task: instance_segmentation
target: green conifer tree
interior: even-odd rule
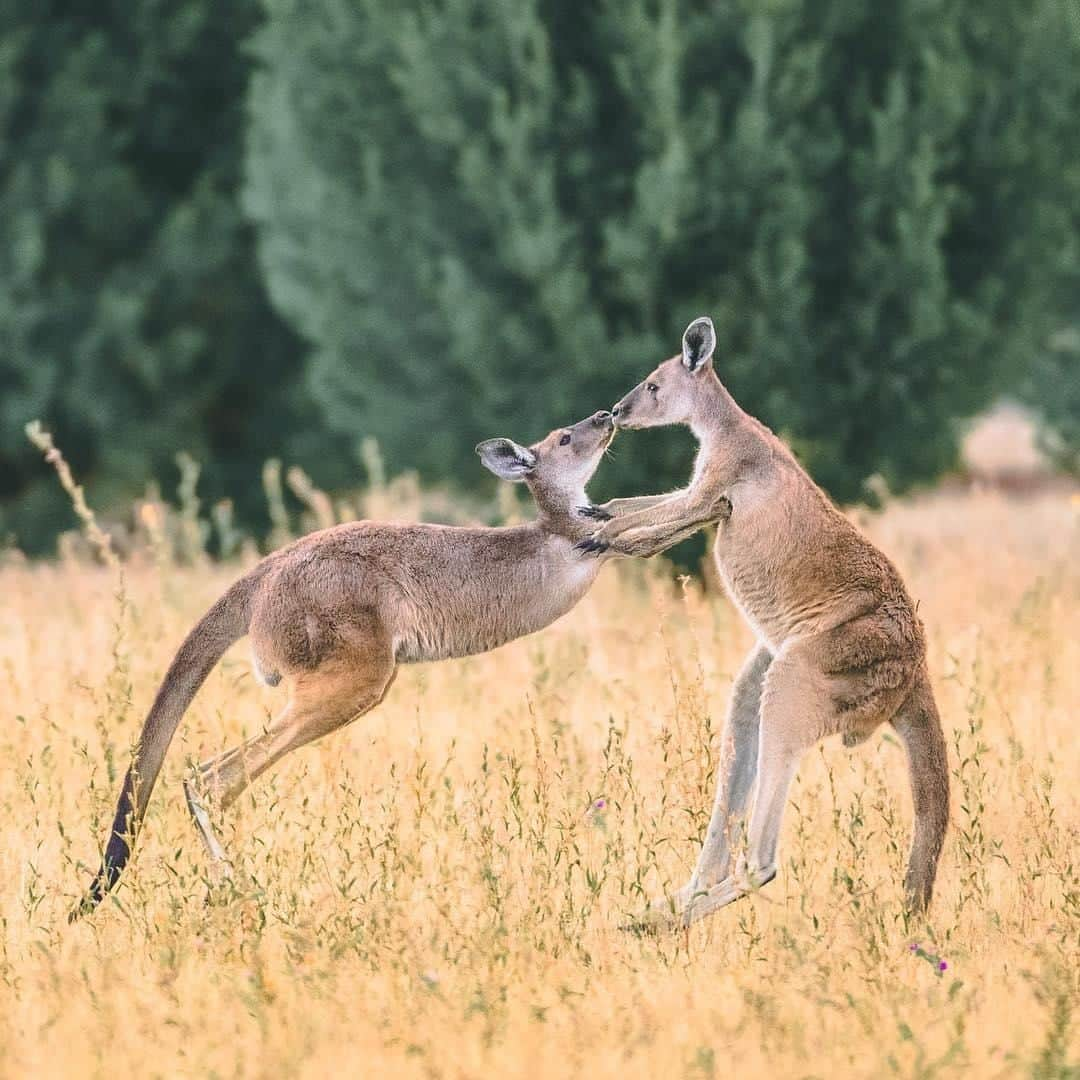
[[[46,549],[71,522],[70,509],[22,431],[26,421],[39,417],[51,427],[100,508],[123,507],[155,476],[169,492],[178,477],[172,456],[183,448],[203,459],[205,496],[258,496],[258,464],[270,453],[314,454],[291,439],[307,421],[300,340],[272,311],[257,273],[250,226],[241,215],[237,191],[242,163],[245,95],[250,61],[241,48],[259,18],[256,0],[220,4],[207,0],[139,0],[80,8],[47,0],[5,0],[0,21],[0,429],[0,532],[33,549]]]
[[[333,429],[353,436],[376,434],[393,464],[468,483],[474,441],[503,431],[525,439],[608,403],[675,348],[683,324],[702,311],[713,313],[719,332],[718,370],[742,402],[792,439],[817,475],[841,498],[858,497],[865,477],[879,471],[895,489],[938,474],[955,453],[951,420],[982,407],[1054,321],[1045,286],[1060,248],[1061,165],[1076,169],[1077,146],[1059,138],[1080,81],[1074,7],[1065,0],[1000,3],[755,0],[736,5],[680,0],[615,0],[595,7],[558,0],[418,2],[267,0],[268,21],[254,41],[261,68],[252,90],[247,205],[258,224],[262,261],[276,305],[311,345],[311,384]],[[652,488],[679,479],[687,461],[674,442],[638,436],[617,462],[623,487]]]

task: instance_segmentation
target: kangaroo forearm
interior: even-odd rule
[[[620,553],[640,557],[648,558],[661,553],[690,537],[712,521],[712,517],[686,525],[665,525],[650,527],[640,527],[621,534],[611,547]]]
[[[596,554],[609,550],[624,555],[651,556],[683,540],[707,524],[730,517],[732,507],[729,499],[720,493],[689,490],[677,493],[670,498],[641,510],[610,518],[587,539],[576,545],[579,550]]]
[[[683,493],[679,491],[664,494],[648,495],[609,500],[600,507],[614,517],[649,509],[655,507]]]
[[[723,516],[723,500],[707,499],[698,493],[690,491],[679,491],[661,501],[642,509],[618,515],[616,520],[610,523],[606,531],[613,535],[620,535],[632,529],[665,530],[690,528],[695,530],[704,524]]]

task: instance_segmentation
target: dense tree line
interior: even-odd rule
[[[360,478],[360,439],[377,436],[389,464],[466,487],[484,482],[471,453],[477,439],[504,432],[524,441],[612,400],[675,346],[684,323],[708,311],[719,329],[718,369],[742,402],[787,436],[837,498],[856,498],[873,472],[895,489],[937,476],[954,459],[955,425],[1007,388],[1038,403],[1054,426],[1059,456],[1076,463],[1080,256],[1080,16],[1074,0],[905,0],[886,6],[867,0],[611,0],[590,5],[559,0],[264,0],[135,0],[92,7],[7,0],[0,46],[0,528],[40,545],[62,519],[52,490],[21,438],[24,420],[46,419],[104,504],[121,502],[153,476],[169,484],[171,454],[185,448],[206,462],[209,494],[252,492],[259,460],[274,453],[303,464],[326,486]],[[676,482],[686,467],[686,439],[640,436],[605,470],[623,490]]]
[[[65,498],[22,432],[29,418],[46,421],[100,507],[122,508],[155,477],[170,495],[178,477],[172,457],[185,449],[206,463],[202,481],[209,496],[231,495],[251,514],[259,510],[258,467],[270,454],[315,461],[332,444],[307,389],[303,343],[271,307],[254,258],[254,231],[241,212],[246,96],[252,62],[243,49],[260,16],[256,0],[131,0],[88,5],[44,0],[0,2],[0,483],[0,531],[32,549],[45,549],[72,520]]]

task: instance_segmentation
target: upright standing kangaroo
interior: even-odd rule
[[[476,448],[485,466],[501,478],[528,484],[539,511],[535,522],[504,528],[464,528],[430,524],[350,523],[316,532],[266,557],[224,593],[186,638],[170,665],[148,715],[123,785],[101,868],[72,918],[93,910],[116,883],[131,854],[130,841],[142,819],[174,732],[198,689],[225,651],[244,634],[250,634],[257,673],[271,686],[287,679],[291,699],[266,731],[198,767],[199,784],[184,784],[190,810],[212,857],[225,859],[200,798],[201,788],[212,790],[224,807],[287,753],[347,724],[383,701],[400,663],[438,660],[483,652],[547,626],[574,606],[594,581],[599,567],[572,549],[596,524],[581,513],[586,487],[615,431],[611,414],[605,410],[570,427],[556,430],[529,449],[503,438],[485,441]]]
[[[673,898],[654,902],[645,926],[687,926],[775,877],[778,839],[789,786],[803,752],[824,737],[838,732],[849,747],[867,738],[882,722],[891,722],[907,749],[916,822],[904,886],[909,908],[918,913],[929,904],[949,814],[949,782],[945,742],[928,675],[923,627],[896,568],[831,503],[771,430],[743,411],[718,379],[711,365],[717,338],[710,318],[694,320],[684,334],[681,355],[667,360],[612,408],[619,429],[688,424],[701,445],[689,487],[671,494],[620,500],[582,511],[604,522],[579,549],[648,557],[692,532],[711,505],[718,525],[714,556],[727,592],[754,631],[758,642],[735,680],[723,742],[718,789],[707,834],[691,879]],[[744,865],[730,865],[753,792]]]

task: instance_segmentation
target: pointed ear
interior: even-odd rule
[[[711,361],[716,345],[716,335],[712,320],[707,316],[702,316],[690,323],[683,335],[682,348],[683,363],[690,372],[697,372]]]
[[[536,454],[531,450],[520,445],[507,438],[496,438],[483,441],[475,448],[484,466],[497,476],[506,480],[516,482],[521,481],[534,470],[537,462]]]

